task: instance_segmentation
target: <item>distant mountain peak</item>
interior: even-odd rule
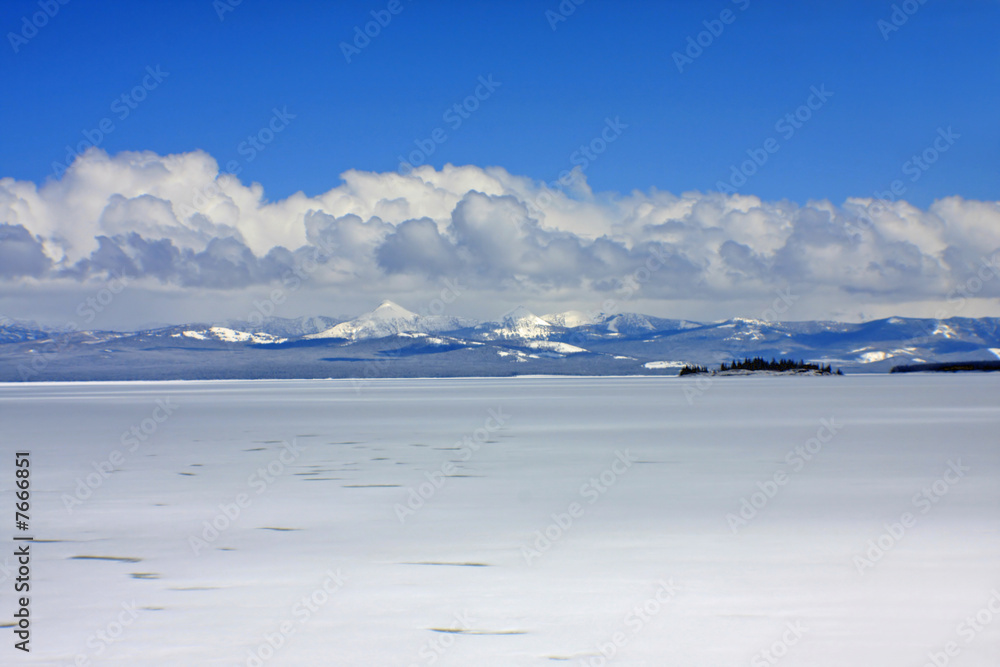
[[[520,305],[515,308],[504,315],[500,322],[507,323],[521,323],[526,322],[536,326],[552,327],[552,324],[538,316],[522,305]]]
[[[523,306],[518,306],[504,315],[499,322],[480,325],[479,329],[486,329],[485,336],[489,338],[518,339],[533,339],[546,337],[554,327],[551,323],[538,316]]]
[[[727,322],[747,327],[759,327],[770,326],[775,323],[768,320],[764,320],[742,317],[735,317]]]
[[[455,317],[431,315],[422,315],[412,312],[390,300],[383,300],[375,309],[354,319],[336,325],[324,331],[304,337],[309,339],[328,338],[341,338],[352,340],[381,338],[400,334],[419,333],[430,333],[454,330],[470,325],[468,321]]]
[[[621,313],[607,319],[607,328],[609,332],[626,334],[653,331],[657,328],[652,324],[647,316],[634,313]]]
[[[543,320],[559,326],[570,328],[587,325],[593,325],[602,322],[608,318],[602,313],[598,313],[586,312],[578,310],[564,311],[566,312],[546,314],[541,316]]]
[[[383,318],[389,317],[410,319],[417,318],[417,314],[412,312],[390,300],[384,300],[368,315]]]

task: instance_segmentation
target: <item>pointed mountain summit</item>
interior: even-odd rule
[[[412,312],[390,300],[384,300],[369,314],[374,318],[385,320],[396,319],[414,319],[418,317],[417,313]]]
[[[470,324],[461,318],[442,316],[424,316],[413,312],[389,300],[383,300],[374,310],[355,319],[344,322],[318,333],[303,337],[309,339],[332,338],[342,338],[350,340],[381,338],[406,333],[427,333],[456,330]]]
[[[533,313],[523,306],[518,306],[503,316],[501,322],[506,323],[528,323],[535,326],[541,326],[552,327],[550,323]]]

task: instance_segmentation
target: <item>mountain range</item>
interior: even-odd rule
[[[443,315],[419,315],[387,300],[370,312],[346,321],[320,316],[291,319],[272,317],[256,323],[233,321],[166,326],[139,331],[59,331],[28,322],[5,320],[0,327],[0,381],[127,380],[278,378],[339,378],[494,376],[536,374],[605,375],[676,374],[685,363],[712,366],[747,356],[786,357],[841,367],[846,372],[883,373],[900,364],[995,360],[1000,358],[1000,318],[923,319],[894,317],[861,323],[824,321],[776,322],[739,318],[710,323],[660,318],[636,313],[592,314],[574,311],[539,316],[520,306],[494,321],[484,322]]]

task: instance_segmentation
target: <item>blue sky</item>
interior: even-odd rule
[[[388,0],[329,2],[9,0],[0,4],[0,71],[8,91],[0,118],[0,316],[62,324],[120,276],[130,283],[89,327],[247,317],[275,289],[284,290],[278,316],[358,314],[388,298],[418,312],[454,280],[466,286],[451,313],[487,319],[522,304],[540,313],[614,308],[663,316],[705,320],[765,314],[774,300],[792,290],[796,305],[784,318],[860,320],[893,315],[946,317],[996,315],[1000,306],[1000,61],[999,0],[694,1],[570,0],[483,2]],[[322,267],[291,288],[288,277],[321,250]],[[658,270],[631,287],[654,256]]]
[[[332,188],[346,169],[388,171],[440,126],[448,137],[428,158],[428,164],[499,165],[516,174],[550,182],[571,165],[572,152],[596,136],[607,118],[620,118],[628,130],[585,170],[593,190],[712,190],[769,137],[778,137],[781,148],[739,190],[768,200],[828,198],[835,202],[885,189],[912,156],[931,145],[939,127],[952,127],[961,139],[914,183],[907,178],[906,198],[920,207],[947,195],[996,200],[1000,182],[998,104],[1000,3],[984,0],[929,0],[885,40],[877,22],[891,19],[892,3],[871,1],[809,2],[603,2],[587,0],[553,30],[545,11],[558,11],[559,2],[439,2],[400,0],[401,11],[348,64],[340,46],[388,2],[270,2],[244,0],[220,19],[212,0],[114,3],[71,0],[15,53],[9,37],[0,52],[0,66],[11,97],[0,109],[3,134],[0,175],[41,182],[84,134],[109,117],[116,128],[99,143],[106,151],[149,150],[164,154],[204,149],[223,163],[231,157],[242,162],[241,180],[262,182],[269,200],[301,190],[312,196]],[[275,106],[296,116],[285,132],[247,163],[237,146],[268,121]],[[825,85],[834,95],[786,142],[774,123],[807,101],[811,86]],[[672,56],[728,8],[736,18],[680,73]],[[158,66],[170,75],[121,121],[110,103],[141,82],[147,66]],[[491,75],[501,85],[454,131],[441,116],[475,91],[478,77]],[[9,0],[0,9],[3,32],[20,32],[22,17],[40,11],[37,1]]]

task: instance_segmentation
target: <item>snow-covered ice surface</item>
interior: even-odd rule
[[[651,361],[642,365],[648,369],[682,368],[687,364],[681,361]]]
[[[954,642],[953,666],[995,665],[1000,651],[1000,616],[988,608],[1000,583],[1000,377],[990,374],[821,377],[647,378],[551,378],[50,384],[0,384],[3,504],[13,533],[13,451],[31,450],[32,512],[32,545],[32,652],[18,653],[6,628],[3,664],[186,665],[691,665],[921,666]],[[13,614],[11,555],[0,572],[4,617]],[[745,525],[735,522],[743,498],[760,506]]]

